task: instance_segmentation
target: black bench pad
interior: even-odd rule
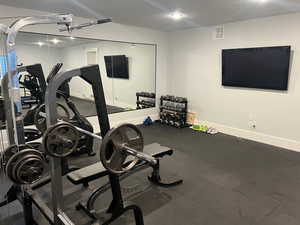
[[[97,163],[91,165],[67,174],[67,178],[74,184],[76,185],[81,184],[88,183],[94,180],[102,177],[108,175],[108,171],[104,168],[101,162],[97,162]],[[144,148],[144,152],[156,158],[161,158],[165,156],[166,155],[171,155],[173,154],[173,150],[168,147],[162,146],[161,145],[157,143],[152,143],[154,144],[146,145]]]

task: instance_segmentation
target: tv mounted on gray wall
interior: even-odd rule
[[[225,86],[241,87],[266,89],[283,90],[287,90],[288,86],[289,69],[290,65],[291,46],[280,46],[278,47],[250,48],[238,49],[226,49],[222,50],[222,85]]]

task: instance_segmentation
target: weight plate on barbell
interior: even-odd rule
[[[100,154],[100,158],[103,165],[106,169],[112,173],[119,174],[126,172],[133,168],[139,161],[139,158],[133,156],[124,150],[124,145],[138,152],[142,152],[144,147],[144,142],[142,134],[139,128],[132,124],[123,124],[119,126],[110,130],[105,136],[102,141]]]
[[[23,145],[16,146],[18,145],[12,145],[6,148],[3,153],[1,157],[1,168],[5,169],[8,162],[11,157],[18,152],[23,150],[25,149],[29,149],[31,148],[30,145],[25,144]]]
[[[19,160],[19,161],[15,166],[13,172],[15,179],[18,181],[22,184],[31,184],[37,181],[42,178],[45,170],[45,164],[44,160],[39,157],[28,157],[25,159]]]
[[[13,182],[17,184],[31,184],[39,180],[43,176],[45,169],[45,159],[41,152],[38,151],[33,149],[26,149],[21,151],[20,151],[13,155],[9,160],[6,166],[6,174],[9,179]]]
[[[67,156],[73,153],[76,149],[79,141],[80,135],[76,128],[71,124],[66,122],[60,122],[47,129],[43,137],[43,145],[46,153],[54,157],[58,158],[62,158]]]
[[[17,179],[14,172],[16,167],[17,167],[17,164],[28,158],[32,157],[33,158],[38,158],[42,161],[44,161],[44,157],[43,156],[39,151],[31,149],[25,149],[23,150],[18,152],[11,157],[8,162],[6,166],[6,173],[7,177],[15,183],[20,184],[24,184],[24,182]]]
[[[41,160],[39,161],[43,160],[35,154],[31,152],[32,153],[26,152],[28,153],[18,154],[18,155],[11,164],[12,165],[9,169],[7,174],[9,178],[13,181],[18,184],[30,184],[26,181],[22,180],[18,177],[16,175],[16,171],[20,166],[21,163],[27,161],[28,159],[33,160],[31,159]],[[23,171],[29,173],[31,172],[29,171]],[[37,181],[39,179],[37,179],[33,181]]]
[[[46,117],[46,109],[45,104],[43,104],[41,105],[36,110],[34,116],[34,123],[38,130],[43,133],[45,132],[47,128]],[[66,122],[70,120],[70,114],[68,110],[64,105],[57,103],[57,119],[61,120],[66,121]]]

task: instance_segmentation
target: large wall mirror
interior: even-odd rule
[[[58,36],[34,33],[20,32],[17,38],[16,47],[18,58],[18,65],[23,66],[41,64],[44,75],[46,79],[54,66],[59,63],[63,64],[59,72],[65,71],[81,67],[92,64],[98,64],[100,69],[107,105],[108,113],[118,113],[126,111],[155,107],[156,67],[156,45],[151,44],[129,43],[113,41],[90,39],[66,36]],[[81,114],[85,116],[96,116],[96,111],[92,101],[93,95],[90,86],[80,79],[74,78],[69,83],[69,92],[71,100],[75,103]],[[23,96],[29,95],[28,90],[21,91]]]

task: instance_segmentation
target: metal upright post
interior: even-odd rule
[[[91,67],[87,67],[80,69],[82,70],[81,77],[85,80],[92,85],[94,95],[97,114],[98,119],[101,130],[101,135],[103,138],[110,129],[109,119],[108,116],[105,98],[104,91],[101,79],[99,68],[98,66],[93,66]],[[111,188],[113,199],[109,207],[108,211],[109,213],[114,212],[118,212],[124,208],[123,200],[122,196],[120,183],[118,175],[113,174],[109,174],[109,179],[111,184]],[[95,76],[88,76],[89,73],[95,74]]]

